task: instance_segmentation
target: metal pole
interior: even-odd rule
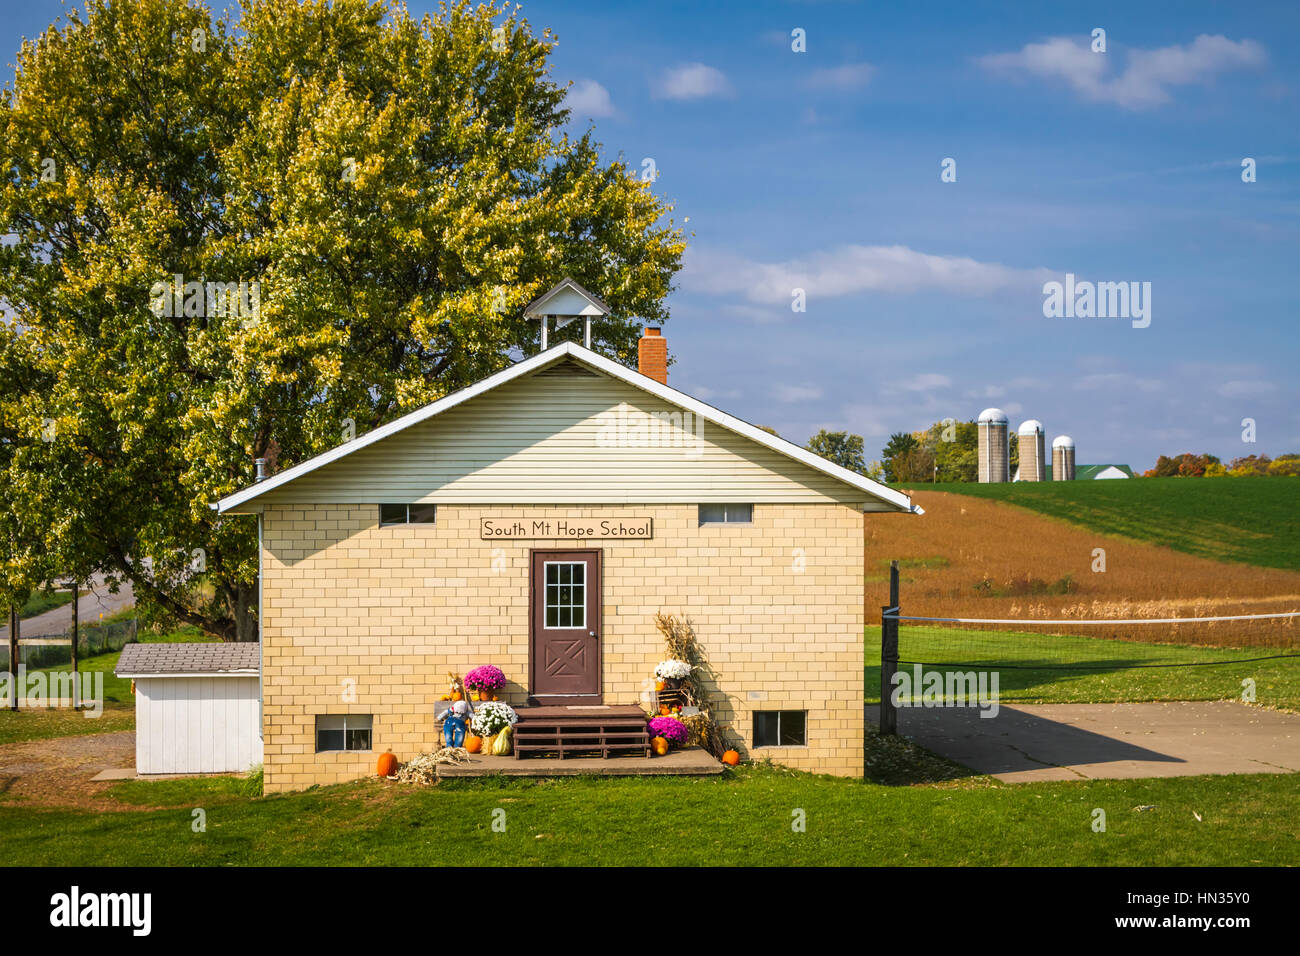
[[[897,670],[898,656],[899,574],[897,559],[890,563],[890,604],[882,608],[882,634],[880,680],[880,731],[882,735],[893,735],[897,733],[897,710],[892,703],[893,677]]]
[[[18,711],[18,681],[19,659],[19,646],[18,641],[19,617],[17,605],[11,605],[9,617],[9,648],[10,694],[10,710]]]
[[[78,662],[79,622],[78,604],[79,600],[79,582],[74,579],[71,583],[72,597],[71,667],[73,679],[72,703],[73,709],[79,709],[80,705],[79,690]]]

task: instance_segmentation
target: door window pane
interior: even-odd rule
[[[545,626],[549,628],[585,628],[586,595],[585,590],[585,562],[547,562],[545,570]]]

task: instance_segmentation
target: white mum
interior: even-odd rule
[[[692,666],[683,661],[673,659],[661,662],[655,667],[655,676],[659,679],[684,679],[691,673]]]
[[[477,705],[475,715],[471,722],[471,727],[476,735],[486,737],[494,735],[507,727],[512,726],[517,722],[517,714],[509,705],[501,702],[486,702]]]

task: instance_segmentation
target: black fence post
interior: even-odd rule
[[[19,641],[19,613],[17,605],[11,605],[9,616],[9,662],[11,695],[10,700],[10,709],[16,712],[19,708],[19,699],[18,676],[20,660]]]
[[[80,709],[78,662],[79,620],[78,606],[79,602],[79,581],[73,579],[70,583],[72,594],[72,619],[70,656],[72,677],[72,706],[74,710]]]
[[[880,731],[882,735],[893,735],[897,733],[897,710],[892,701],[893,677],[897,670],[898,652],[899,576],[898,563],[895,559],[890,566],[890,604],[882,608],[880,686],[881,701],[880,706]]]

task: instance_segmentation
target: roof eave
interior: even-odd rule
[[[804,464],[890,505],[896,512],[924,514],[908,496],[831,462],[785,439],[776,436],[667,385],[572,342],[564,342],[491,375],[480,381],[271,477],[233,493],[209,505],[219,513],[247,513],[252,510],[240,508],[246,503],[321,467],[395,434],[519,377],[529,374],[567,357],[648,392],[670,403],[691,411],[721,427]]]

